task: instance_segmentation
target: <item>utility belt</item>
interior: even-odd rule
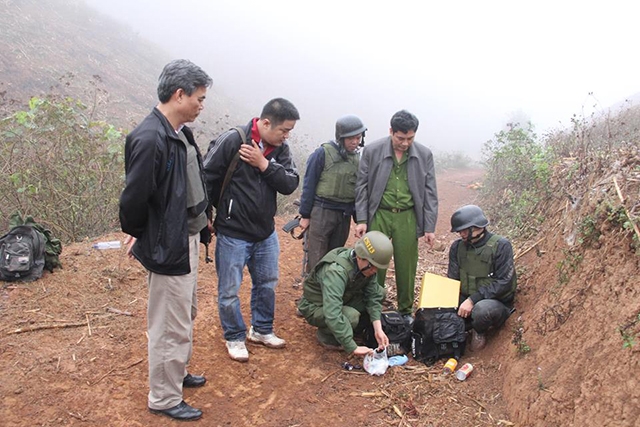
[[[353,202],[339,202],[317,196],[314,199],[313,206],[331,210],[342,211],[344,216],[352,216],[355,208]]]
[[[406,208],[390,208],[380,207],[379,209],[392,212],[393,213],[399,213],[414,209],[413,208],[413,206]]]

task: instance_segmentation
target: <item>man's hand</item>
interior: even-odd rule
[[[252,140],[252,144],[241,144],[239,151],[240,155],[240,159],[245,162],[254,167],[257,167],[262,173],[266,170],[270,162],[264,157],[260,148],[256,142]]]
[[[361,238],[367,231],[367,224],[357,224],[355,228],[355,233],[354,233],[356,238]]]
[[[310,223],[310,219],[308,218],[301,218],[300,220],[300,224],[301,232],[303,232],[308,228]]]
[[[353,352],[352,354],[354,355],[363,357],[370,353],[371,353],[375,350],[364,346],[358,346]]]
[[[473,301],[469,298],[467,298],[460,306],[458,310],[458,315],[463,318],[466,318],[470,316],[474,305]]]
[[[132,249],[132,248],[135,243],[137,239],[134,237],[130,235],[126,235],[125,239],[124,240],[124,245],[128,247],[127,248],[126,254],[131,258],[133,258]]]
[[[425,239],[425,240],[431,249],[432,249],[436,240],[435,233],[425,233],[424,237]]]
[[[374,335],[379,346],[383,348],[387,347],[389,345],[389,341],[388,337],[384,332],[382,328],[381,320],[377,320],[372,322],[372,323],[374,330]]]

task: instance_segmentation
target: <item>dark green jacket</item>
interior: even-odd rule
[[[359,273],[355,259],[352,254],[353,249],[347,248],[336,248],[327,253],[314,268],[304,282],[303,287],[303,295],[299,305],[299,309],[305,317],[319,307],[323,308],[326,324],[348,354],[354,351],[357,345],[353,339],[353,332],[349,321],[342,313],[342,306],[348,306],[357,307],[362,305],[362,301],[372,322],[380,319],[384,294],[384,289],[377,283],[375,275],[368,278]]]
[[[515,271],[512,246],[506,238],[491,233],[487,231],[481,240],[473,245],[459,239],[452,244],[449,254],[449,260],[448,277],[461,281],[461,301],[469,297],[474,304],[483,299],[496,299],[507,305],[512,305],[517,284],[517,280]]]

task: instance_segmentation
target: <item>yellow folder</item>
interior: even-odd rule
[[[460,287],[460,281],[437,275],[430,273],[425,273],[423,279],[420,294],[418,308],[454,308],[458,306]]]

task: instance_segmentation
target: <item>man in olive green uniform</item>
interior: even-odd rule
[[[359,326],[363,328],[368,320],[372,322],[376,340],[381,347],[386,347],[389,343],[388,336],[383,332],[380,318],[384,296],[384,289],[378,285],[375,276],[379,268],[387,268],[392,255],[393,248],[389,239],[383,234],[377,231],[373,231],[366,234],[356,242],[354,249],[341,247],[332,250],[317,263],[303,283],[303,295],[298,305],[299,310],[310,325],[318,327],[317,336],[318,340],[324,347],[337,350],[344,349],[347,353],[362,356],[373,350],[364,346],[358,346],[353,339],[354,332]]]
[[[351,219],[354,215],[355,187],[359,160],[358,147],[363,145],[366,128],[358,116],[348,115],[337,119],[335,127],[335,140],[324,143],[311,154],[307,162],[299,211],[301,217],[300,226],[303,231],[308,229],[305,242],[308,255],[305,274],[309,272],[326,253],[335,248],[344,246],[349,234]]]
[[[432,247],[435,240],[435,229],[437,218],[438,206],[434,162],[431,151],[425,146],[414,141],[419,122],[416,116],[405,110],[401,110],[392,116],[389,136],[373,142],[364,149],[360,160],[356,191],[356,237],[360,237],[368,230],[378,230],[389,236],[393,244],[397,294],[397,308],[408,323],[412,322],[415,280],[418,256],[418,239],[423,236],[428,245]],[[384,286],[387,270],[379,270],[378,275],[379,285]]]

